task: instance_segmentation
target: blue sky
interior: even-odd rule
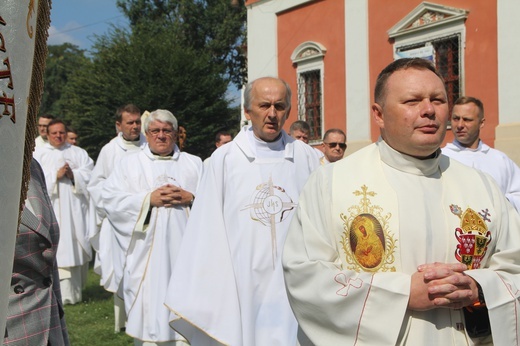
[[[111,25],[122,26],[127,26],[128,22],[124,15],[120,12],[116,5],[116,0],[52,0],[51,17],[51,25],[49,29],[48,45],[57,45],[68,42],[78,46],[81,49],[89,50],[94,42],[94,35],[99,35],[109,32]],[[230,85],[227,97],[233,100],[232,104],[236,105],[240,103],[240,94],[233,85]]]
[[[116,0],[52,0],[51,17],[51,25],[49,29],[48,45],[58,45],[67,42],[77,45],[82,49],[90,49],[93,42],[95,34],[99,35],[108,32],[111,24],[122,26],[126,25],[127,21],[123,15],[116,6]]]

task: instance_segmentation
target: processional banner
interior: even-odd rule
[[[36,132],[36,119],[43,89],[43,75],[47,50],[46,44],[48,27],[50,22],[50,10],[51,0],[0,0],[0,156],[1,160],[0,177],[0,300],[0,334],[4,335],[15,242],[22,207],[25,199],[30,172],[29,168]]]

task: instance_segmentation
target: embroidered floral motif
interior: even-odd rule
[[[455,229],[455,236],[458,242],[455,252],[455,258],[460,262],[466,265],[470,269],[476,269],[480,268],[481,262],[485,257],[488,245],[492,239],[491,234],[487,227],[485,221],[489,221],[491,216],[487,208],[478,213],[468,207],[463,213],[459,206],[455,205],[450,205],[450,211],[461,219],[461,225]]]
[[[341,240],[341,244],[345,255],[345,260],[349,265],[347,269],[351,270],[371,272],[384,271],[396,271],[395,267],[392,265],[395,260],[394,256],[396,245],[396,241],[388,228],[391,213],[384,214],[383,209],[379,206],[373,205],[369,197],[375,197],[376,193],[368,190],[368,186],[362,185],[361,189],[353,192],[354,196],[361,196],[359,205],[352,206],[348,210],[348,214],[341,213],[340,216],[343,221],[344,229]]]

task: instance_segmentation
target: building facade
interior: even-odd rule
[[[463,95],[476,96],[484,102],[486,121],[480,137],[489,145],[505,152],[519,164],[520,154],[516,149],[520,144],[520,112],[515,105],[515,99],[520,99],[520,83],[515,83],[520,75],[520,66],[514,61],[520,50],[520,42],[513,33],[520,31],[520,24],[515,18],[520,9],[520,2],[515,0],[442,0],[429,2],[416,0],[389,1],[385,0],[248,0],[246,4],[248,12],[248,76],[250,80],[263,76],[278,76],[289,83],[293,91],[293,108],[287,127],[296,119],[306,120],[311,126],[311,144],[320,144],[325,130],[335,127],[346,130],[349,145],[347,154],[376,141],[380,133],[370,117],[370,106],[373,101],[372,91],[378,74],[389,62],[400,57],[420,56],[433,61],[445,79],[450,102]],[[453,141],[452,133],[448,131],[445,142]]]

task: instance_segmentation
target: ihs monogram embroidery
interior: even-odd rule
[[[277,255],[276,228],[276,224],[281,222],[287,218],[290,213],[289,213],[297,204],[293,202],[291,198],[282,187],[276,186],[273,184],[272,177],[270,177],[268,183],[263,183],[257,186],[255,193],[253,194],[251,203],[241,210],[250,209],[250,215],[252,220],[260,222],[265,226],[270,227],[271,231],[272,247],[273,265],[274,267]]]
[[[344,231],[342,235],[341,243],[345,256],[345,260],[350,265],[346,269],[358,271],[376,272],[379,271],[396,271],[395,267],[391,266],[395,260],[394,254],[396,246],[396,241],[388,228],[391,213],[383,214],[383,209],[379,206],[372,204],[368,196],[373,197],[377,194],[368,190],[368,186],[362,185],[360,190],[352,192],[356,196],[362,196],[359,205],[352,206],[348,210],[348,215],[341,213],[340,216],[344,224]]]
[[[459,206],[455,205],[450,205],[451,212],[459,217],[461,221],[461,226],[456,228],[455,233],[456,238],[459,243],[455,251],[455,256],[458,261],[468,266],[468,269],[476,269],[480,268],[480,264],[486,253],[488,245],[492,238],[491,233],[488,229],[485,221],[490,222],[488,209],[484,210],[480,213],[477,213],[469,207],[463,213]]]

